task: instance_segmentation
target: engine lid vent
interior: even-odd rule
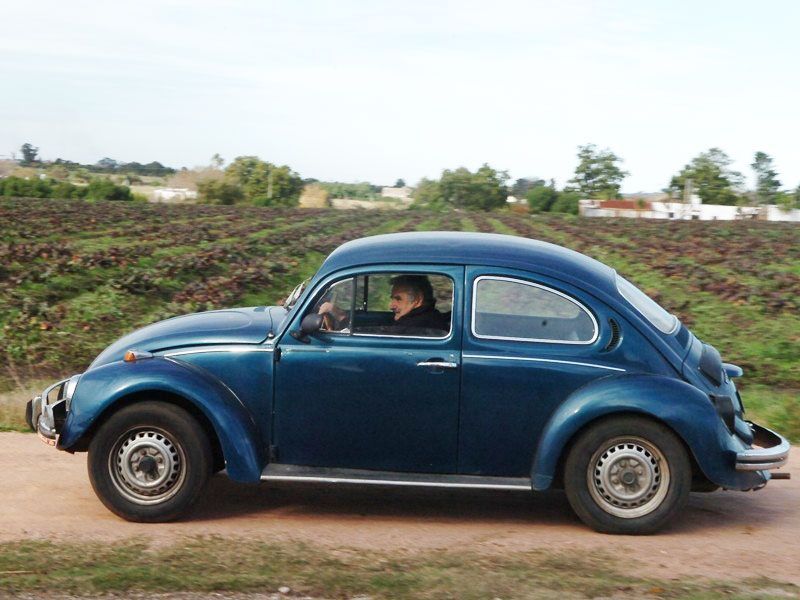
[[[621,340],[621,330],[619,325],[613,318],[609,318],[608,321],[611,328],[611,338],[609,342],[603,350],[605,352],[611,351],[616,348]]]

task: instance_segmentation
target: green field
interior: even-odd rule
[[[418,230],[456,230],[507,233],[554,242],[577,250],[611,265],[680,317],[699,337],[716,345],[726,361],[737,363],[746,370],[740,385],[749,413],[800,442],[800,226],[784,223],[742,222],[674,222],[518,215],[513,213],[350,211],[140,204],[43,200],[0,200],[0,428],[22,428],[21,407],[31,388],[49,378],[81,371],[105,345],[132,329],[174,315],[223,307],[275,303],[299,281],[313,273],[327,253],[346,240],[379,233]]]

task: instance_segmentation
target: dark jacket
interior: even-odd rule
[[[431,306],[421,306],[410,311],[410,312],[393,322],[392,329],[401,335],[418,335],[439,337],[450,330],[450,315],[441,313],[436,309]]]

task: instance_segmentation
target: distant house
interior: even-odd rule
[[[383,187],[381,191],[381,195],[382,197],[398,199],[403,200],[411,200],[411,196],[414,190],[415,189],[411,187],[406,186],[402,187]]]
[[[156,188],[152,194],[152,202],[163,202],[168,203],[194,201],[197,200],[197,192],[186,188]]]
[[[662,195],[647,194],[642,196],[616,200],[602,200],[584,199],[579,201],[579,212],[582,216],[595,217],[638,218],[684,220],[736,220],[755,219],[762,220],[800,222],[800,210],[784,210],[774,205],[766,206],[738,206],[703,204],[698,196],[693,195],[688,203],[671,200],[666,194]]]

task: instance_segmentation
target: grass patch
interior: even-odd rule
[[[34,380],[23,384],[19,384],[14,388],[8,391],[0,392],[0,432],[7,431],[31,432],[25,420],[25,406],[28,400],[39,394],[49,385],[56,381],[44,380]]]
[[[794,389],[784,390],[756,384],[741,387],[740,391],[746,412],[745,418],[774,429],[795,443],[800,443],[800,391]]]
[[[692,579],[662,580],[632,576],[630,568],[594,551],[545,552],[539,551],[489,556],[463,551],[437,551],[414,554],[314,548],[304,544],[225,539],[216,536],[186,539],[169,547],[153,547],[139,541],[118,544],[29,541],[0,544],[0,593],[118,594],[132,592],[196,592],[271,593],[286,585],[293,593],[328,598],[354,597],[426,599],[437,598],[481,599],[488,598],[588,598],[602,596],[619,598],[672,597],[732,598],[787,596],[797,592],[797,586],[764,579],[732,582]]]

